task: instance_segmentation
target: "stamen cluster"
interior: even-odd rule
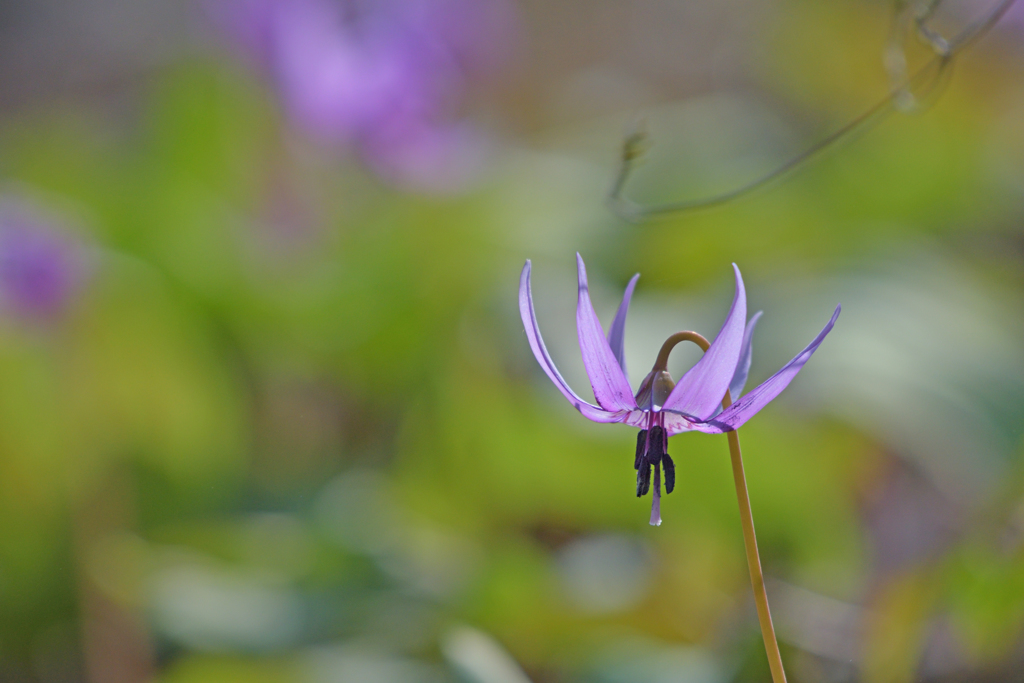
[[[661,426],[654,426],[649,430],[645,429],[640,431],[638,435],[634,467],[637,471],[637,484],[636,493],[637,497],[642,497],[649,492],[653,467],[655,491],[658,496],[660,484],[660,471],[664,468],[666,493],[670,493],[674,490],[675,480],[675,469],[673,461],[667,452],[667,433]]]

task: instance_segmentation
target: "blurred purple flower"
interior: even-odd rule
[[[760,313],[746,323],[746,297],[739,269],[734,265],[736,292],[733,303],[720,332],[700,360],[675,384],[666,368],[668,354],[676,342],[671,338],[666,342],[653,369],[644,379],[635,395],[627,379],[624,355],[624,328],[631,297],[639,275],[635,275],[626,287],[623,299],[606,337],[590,300],[585,268],[582,258],[577,254],[578,276],[577,330],[584,363],[598,405],[585,401],[570,388],[555,366],[544,344],[535,315],[530,278],[532,264],[527,260],[521,275],[519,298],[520,311],[531,348],[543,370],[567,399],[589,420],[604,423],[623,423],[640,428],[634,465],[638,472],[637,497],[644,495],[650,490],[652,466],[654,470],[652,524],[660,524],[660,468],[664,467],[667,493],[674,489],[674,464],[667,452],[667,437],[687,431],[719,434],[738,429],[786,388],[831,330],[841,310],[839,305],[822,331],[804,350],[766,381],[740,398],[750,367],[752,334]],[[723,411],[721,404],[728,390],[736,401]]]
[[[213,17],[245,55],[273,82],[292,121],[314,135],[329,142],[353,145],[376,172],[386,179],[424,189],[444,190],[465,180],[477,161],[482,140],[475,130],[453,117],[452,110],[461,102],[468,79],[482,75],[502,63],[510,52],[514,22],[511,7],[501,0],[206,0]]]
[[[951,14],[961,22],[961,26],[966,28],[974,22],[990,21],[995,14],[1000,14],[996,26],[997,30],[1001,28],[1011,30],[1024,28],[1024,0],[1009,0],[1009,7],[1005,6],[1006,0],[972,0],[966,3],[948,3]],[[928,6],[928,0],[917,0],[920,5],[917,12],[924,11]],[[949,35],[945,37],[947,41],[955,39],[952,30]],[[935,13],[941,13],[944,7],[934,7]],[[932,30],[938,30],[932,25]]]
[[[53,317],[64,310],[81,283],[82,266],[75,247],[67,237],[59,233],[56,222],[22,201],[9,198],[0,198],[0,302],[4,309],[24,317],[39,318]]]
[[[1019,28],[1024,27],[1024,1],[1020,0],[1016,0],[1007,11],[1003,18],[1006,22],[1015,24]]]

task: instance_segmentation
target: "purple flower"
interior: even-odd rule
[[[48,318],[59,314],[65,307],[77,289],[81,279],[82,265],[70,240],[56,231],[56,222],[47,218],[21,201],[8,198],[0,198],[0,304],[6,310],[25,317]]]
[[[1004,17],[1007,23],[1011,23],[1016,24],[1018,28],[1024,27],[1024,2],[1017,0],[1007,11]]]
[[[667,437],[689,431],[719,434],[736,430],[784,390],[829,333],[841,310],[838,305],[828,324],[808,346],[770,378],[740,398],[750,366],[752,334],[761,312],[746,322],[746,299],[742,278],[735,264],[736,294],[721,331],[699,361],[676,384],[667,371],[668,354],[681,337],[674,335],[665,343],[651,372],[645,377],[634,395],[627,378],[623,348],[625,320],[638,274],[628,283],[620,306],[606,336],[590,301],[584,261],[577,253],[578,281],[577,331],[584,363],[597,403],[593,405],[576,394],[562,378],[544,344],[536,319],[530,282],[531,264],[528,259],[520,276],[519,305],[530,346],[541,367],[566,398],[589,420],[605,423],[623,423],[640,428],[635,459],[638,498],[651,490],[651,468],[655,474],[651,524],[660,524],[660,470],[664,468],[667,492],[674,490],[674,464],[667,452]],[[735,401],[723,410],[722,406],[727,390]]]
[[[504,0],[232,0],[207,0],[212,16],[247,57],[273,82],[292,121],[324,141],[353,145],[379,175],[399,183],[435,190],[455,185],[474,163],[480,137],[450,112],[459,105],[468,80],[500,64],[510,51],[511,10]]]

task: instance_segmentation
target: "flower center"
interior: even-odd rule
[[[634,466],[637,471],[636,496],[641,497],[650,492],[653,474],[652,510],[650,523],[655,526],[660,525],[660,489],[661,471],[664,470],[666,495],[675,489],[675,465],[667,451],[667,433],[664,428],[664,417],[661,410],[675,386],[675,382],[667,370],[667,364],[670,353],[677,344],[683,341],[692,341],[706,352],[710,343],[702,336],[690,330],[671,335],[662,346],[652,370],[643,381],[635,397],[638,407],[647,412],[648,428],[639,431]]]
[[[669,373],[665,370],[655,369],[643,381],[635,397],[638,407],[644,410],[654,412],[659,412],[676,384]]]

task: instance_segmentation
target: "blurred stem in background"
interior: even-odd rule
[[[132,475],[124,469],[115,466],[92,488],[83,494],[73,514],[74,554],[79,592],[81,643],[87,680],[91,683],[141,683],[152,679],[155,669],[153,650],[148,631],[141,616],[125,609],[98,581],[97,569],[99,550],[114,533],[129,531],[136,516],[134,483]]]
[[[942,0],[919,0],[911,2],[896,2],[889,42],[884,51],[884,61],[893,85],[889,94],[853,119],[809,148],[749,182],[727,191],[695,199],[648,205],[635,202],[624,195],[624,188],[637,162],[643,155],[647,146],[647,134],[641,124],[628,133],[623,143],[618,170],[608,195],[607,204],[616,215],[630,223],[641,223],[650,218],[719,206],[743,197],[771,183],[855,135],[875,127],[895,111],[912,112],[926,108],[936,97],[948,80],[954,57],[988,32],[1017,0],[1002,0],[985,16],[971,23],[949,40],[928,25]],[[918,38],[930,46],[934,54],[932,58],[912,75],[908,75],[904,45],[911,22]]]

